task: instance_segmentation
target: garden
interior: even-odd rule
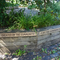
[[[19,0],[9,0],[9,2],[4,1],[6,0],[1,0],[0,3],[0,29],[7,29],[8,31],[11,30],[20,29],[18,30],[23,29],[24,29],[28,31],[31,29],[33,29],[36,33],[36,29],[46,27],[58,25],[60,25],[60,1],[58,1],[52,0],[54,1],[46,0],[41,1],[43,0],[36,0],[32,1],[28,0],[30,1],[26,0],[25,1]],[[15,52],[11,54],[6,54],[8,53],[4,54],[7,55],[4,57],[7,57],[3,59],[5,60],[10,59],[10,60],[15,57],[19,58],[17,59],[20,60],[60,60],[60,43],[57,43],[57,44],[44,48],[39,49],[41,50],[35,51],[26,51],[24,50],[26,49],[22,50],[19,49],[15,51]],[[37,14],[33,16],[31,15],[33,14],[27,15],[24,14],[25,8],[24,9],[20,9],[18,12],[14,12],[14,8],[12,8],[9,14],[6,13],[6,9],[7,11],[6,7],[15,7],[13,6],[26,7],[29,9],[39,9],[39,10],[38,14]],[[24,48],[28,47],[26,45],[25,44]],[[12,58],[9,58],[10,57]]]
[[[40,9],[40,14],[33,16],[30,15],[30,16],[26,16],[24,15],[24,11],[25,9],[22,9],[19,11],[19,13],[17,12],[15,13],[13,12],[14,9],[11,9],[11,11],[10,14],[8,14],[6,13],[6,9],[4,8],[7,4],[5,2],[2,2],[5,3],[4,5],[3,4],[1,4],[2,7],[1,7],[1,10],[0,10],[0,18],[1,20],[0,20],[0,26],[1,28],[6,27],[11,29],[28,29],[29,30],[29,29],[33,29],[33,28],[42,28],[42,27],[53,26],[53,25],[59,25],[60,24],[60,15],[59,15],[60,14],[60,8],[59,7],[60,7],[60,2],[57,3],[54,3],[54,0],[53,3],[50,2],[49,5],[48,2],[46,4],[43,1],[40,2],[40,0],[38,0],[36,3],[37,4],[37,6]],[[30,6],[34,6],[34,4],[31,5]],[[38,3],[39,1],[40,3]],[[50,5],[50,3],[52,4]],[[10,5],[8,4],[8,5]],[[12,4],[13,5],[13,4]],[[46,5],[46,6],[45,6]],[[41,6],[41,7],[40,6]],[[29,8],[29,7],[28,8]]]

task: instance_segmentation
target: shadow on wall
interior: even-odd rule
[[[13,39],[14,38],[6,38],[8,39],[4,38],[0,38],[0,53],[2,53],[3,54],[8,52],[9,53],[15,51],[17,50],[15,49],[19,49],[21,47],[22,50],[24,48],[23,44],[22,46],[18,46],[18,44],[16,45]],[[17,39],[16,37],[15,39]],[[13,42],[14,42],[14,43],[13,44]]]
[[[18,49],[24,49],[24,45],[27,45],[27,47],[25,48],[28,52],[28,50],[32,50],[36,49],[37,45],[37,37],[35,36],[31,36],[33,37],[7,37],[3,38],[5,37],[1,38],[0,39],[0,53],[8,53],[16,51]]]

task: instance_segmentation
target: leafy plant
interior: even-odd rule
[[[43,58],[40,56],[38,56],[34,59],[39,60]]]
[[[60,45],[59,46],[60,48]]]
[[[51,54],[53,52],[50,51],[49,53]]]
[[[25,53],[26,53],[25,49],[27,46],[28,45],[24,45],[24,50],[19,50],[21,49],[16,50],[15,53],[12,54],[15,55],[21,56]]]
[[[44,52],[44,49],[42,47],[42,52]]]
[[[45,53],[47,53],[47,47],[45,50]]]
[[[16,51],[16,55],[20,55],[19,56],[23,55],[26,51],[23,51],[19,49],[17,50]]]
[[[41,55],[39,58],[42,59]]]
[[[55,60],[59,59],[57,58],[59,57],[55,57]]]
[[[28,6],[28,10],[29,9],[37,8],[37,6],[35,2],[33,1],[32,0],[31,5]]]
[[[35,60],[35,58],[32,59]]]
[[[24,45],[24,52],[26,52],[25,49],[27,46],[28,45]]]
[[[58,52],[59,51],[59,47],[57,47]]]
[[[47,48],[43,49],[42,47],[42,52],[43,52],[47,54]]]
[[[56,53],[56,50],[52,50],[52,52],[51,50],[52,54]]]

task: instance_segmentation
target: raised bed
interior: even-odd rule
[[[20,49],[24,49],[24,45],[27,45],[27,48],[25,49],[33,49],[31,50],[36,49],[40,49],[42,47],[46,47],[57,43],[60,42],[60,25],[56,25],[58,26],[52,26],[38,29],[37,28],[35,33],[33,30],[25,31],[27,30],[15,30],[9,31],[2,29],[0,29],[0,52],[2,53],[14,51],[20,48]]]

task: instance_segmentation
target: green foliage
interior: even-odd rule
[[[57,58],[59,57],[55,57],[55,60],[59,59]]]
[[[37,7],[37,6],[35,2],[34,1],[30,3],[32,4],[30,5],[28,5],[28,9],[38,8]]]
[[[9,15],[7,13],[5,16],[4,21],[5,19],[4,24],[1,25],[9,27],[9,29],[25,29],[29,30],[30,29],[34,29],[35,31],[35,28],[38,28],[50,26],[60,24],[60,21],[59,23],[60,20],[55,20],[57,19],[55,18],[56,16],[55,15],[51,13],[47,13],[44,15],[42,14],[38,16],[39,15],[31,16],[27,16],[29,15],[25,16],[24,14],[24,10],[26,9],[21,10],[23,9],[21,9],[18,14],[17,12],[15,13],[13,12],[13,8]]]
[[[58,52],[59,51],[59,47],[57,47]]]
[[[27,46],[28,45],[24,45],[24,50],[19,50],[21,49],[16,50],[15,53],[12,54],[15,55],[21,56],[25,53],[26,53],[25,49]]]
[[[59,3],[55,3],[53,6],[52,4],[52,9],[56,12],[60,12],[60,8],[59,8],[60,6],[60,2],[58,2]]]
[[[42,52],[46,53],[47,55],[47,48],[45,49],[42,48]]]
[[[39,60],[43,58],[40,56],[38,56],[34,59]]]
[[[60,48],[60,43],[59,46]]]
[[[6,3],[6,7],[14,6],[18,6],[20,4],[14,4],[7,2]]]
[[[46,47],[45,52],[47,55],[47,49]]]
[[[5,0],[1,0],[0,3],[0,8],[6,7],[5,6],[6,3]]]
[[[3,13],[3,15],[0,10],[0,14],[1,13],[0,16],[0,27],[9,27],[10,30],[15,29],[25,29],[29,30],[30,29],[34,29],[36,33],[35,27],[36,28],[39,28],[46,27],[54,25],[56,25],[60,24],[60,15],[58,16],[58,14],[53,11],[55,10],[51,10],[53,9],[49,7],[45,10],[48,11],[44,14],[43,15],[44,11],[43,13],[44,9],[42,9],[40,15],[30,16],[27,15],[26,17],[24,14],[25,9],[22,9],[17,12],[14,13],[14,9],[12,9],[9,15],[7,14],[6,13],[4,9]],[[39,2],[42,4],[44,2]],[[56,18],[58,17],[59,19]],[[33,3],[32,4],[33,6]],[[46,53],[47,53],[47,52],[46,51]]]
[[[51,52],[52,54],[56,53],[56,50],[52,50]]]
[[[60,14],[60,7],[59,9],[60,5],[60,2],[56,3],[55,2],[50,6],[47,5],[47,8],[46,8],[48,12],[51,12],[53,9],[53,13],[57,13]]]
[[[43,1],[41,0],[35,0],[36,3],[39,9],[42,10],[43,6]]]
[[[4,24],[5,12],[5,4],[6,4],[5,0],[1,0],[0,3],[0,26],[3,26]]]
[[[17,50],[16,51],[16,55],[20,56],[24,54],[26,51],[23,51],[19,49]],[[15,55],[15,54],[14,53],[14,55]]]
[[[51,54],[53,52],[50,51],[49,53]]]
[[[42,52],[44,52],[44,49],[42,47]]]
[[[26,46],[28,45],[24,45],[24,48],[28,47]]]

